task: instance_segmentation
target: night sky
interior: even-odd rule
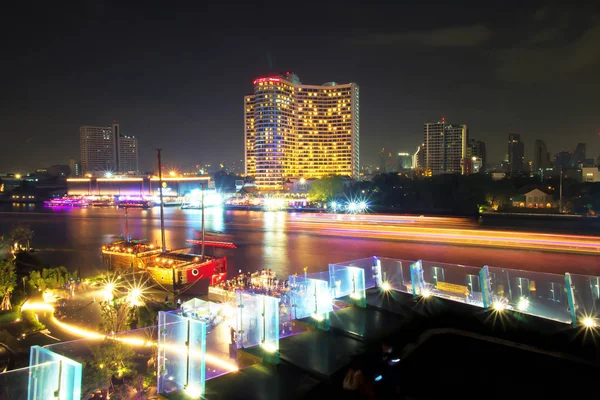
[[[600,154],[600,13],[592,6],[554,6],[539,2],[505,1],[473,9],[472,3],[388,1],[284,2],[141,2],[129,6],[125,2],[84,0],[76,2],[25,1],[3,7],[0,17],[0,30],[3,56],[0,62],[0,172],[21,172],[79,158],[79,125],[109,125],[114,118],[120,122],[122,132],[139,137],[141,170],[154,170],[156,147],[163,147],[165,164],[187,169],[194,165],[243,159],[243,96],[251,92],[253,79],[275,71],[294,71],[304,83],[357,82],[361,89],[361,164],[377,162],[379,148],[413,153],[423,137],[423,124],[445,117],[448,122],[469,124],[470,137],[487,142],[489,162],[498,162],[505,156],[508,132],[520,132],[526,144],[526,158],[531,160],[535,138],[545,140],[551,153],[574,149],[578,141],[588,142],[588,158]]]

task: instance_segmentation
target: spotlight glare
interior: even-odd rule
[[[517,307],[520,311],[524,311],[528,309],[530,304],[529,299],[522,297],[519,301]]]
[[[423,298],[429,298],[431,295],[431,293],[429,289],[423,289],[421,294]]]
[[[383,291],[387,292],[391,290],[392,288],[390,283],[386,281],[382,283],[381,288]]]
[[[583,325],[587,328],[593,328],[597,327],[597,324],[593,318],[589,317],[584,317],[582,320]]]
[[[199,399],[202,395],[200,387],[196,384],[190,384],[192,385],[187,385],[187,386],[184,390],[185,394],[189,397],[193,399]]]
[[[321,315],[315,313],[315,314],[312,315],[312,317],[314,320],[319,321],[319,322],[324,320],[324,317]]]
[[[505,310],[506,308],[506,307],[505,303],[498,301],[496,302],[494,302],[493,305],[494,310],[501,312]]]

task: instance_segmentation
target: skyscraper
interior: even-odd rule
[[[418,146],[416,151],[413,156],[413,168],[418,176],[422,175],[424,171],[425,162],[424,145],[419,145],[421,146]]]
[[[339,84],[332,82],[321,85],[303,85],[295,74],[288,73],[279,75],[256,79],[254,83],[254,93],[244,97],[245,111],[245,155],[246,175],[255,176],[255,183],[262,190],[283,190],[285,179],[294,177],[307,178],[319,178],[329,175],[344,175],[358,180],[359,174],[359,88],[355,83]]]
[[[508,171],[510,175],[518,175],[524,173],[524,143],[520,139],[520,134],[516,133],[509,133],[508,142]]]
[[[579,142],[581,143],[578,143],[575,150],[573,154],[573,162],[575,167],[577,167],[584,163],[586,156],[586,143]]]
[[[83,172],[119,172],[138,171],[138,151],[137,139],[133,137],[121,135],[119,125],[115,120],[111,127],[85,126],[80,126],[80,149],[81,167]]]
[[[548,152],[544,141],[538,139],[535,141],[534,148],[534,169],[535,173],[539,173],[539,171],[549,167],[550,165],[550,156]]]
[[[473,166],[473,172],[485,172],[485,164],[487,159],[486,144],[482,141],[478,141],[471,139],[468,144],[467,149],[467,153],[466,157],[472,160],[474,156],[477,160],[477,164]]]
[[[117,167],[117,161],[115,149],[115,138],[111,127],[80,126],[80,156],[83,172],[100,171],[116,171]]]
[[[563,170],[573,167],[573,156],[570,152],[566,151],[562,151],[562,152],[557,153],[554,160],[555,164],[556,167],[560,167]]]
[[[134,136],[120,135],[118,145],[118,170],[121,172],[138,172],[139,168],[138,147],[137,140]]]
[[[400,152],[402,153],[398,153],[398,171],[407,171],[412,169],[413,167],[413,157],[411,154],[404,152]]]
[[[424,169],[427,176],[445,173],[463,173],[463,160],[466,156],[467,140],[468,131],[466,125],[455,125],[447,124],[443,118],[441,122],[431,123],[424,124]]]

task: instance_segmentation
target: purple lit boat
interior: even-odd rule
[[[89,204],[83,199],[79,198],[60,198],[58,199],[53,199],[44,201],[44,206],[49,207],[85,207]]]

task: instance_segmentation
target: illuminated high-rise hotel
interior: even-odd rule
[[[289,178],[319,178],[330,175],[340,175],[357,179],[359,175],[359,86],[353,83],[345,84],[328,83],[321,85],[303,85],[295,74],[288,73],[280,75],[256,79],[254,83],[254,93],[245,97],[245,157],[246,175],[254,176],[256,185],[263,190],[283,190],[285,180]]]

